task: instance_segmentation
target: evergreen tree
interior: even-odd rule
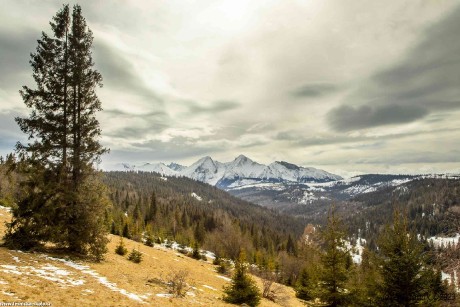
[[[127,254],[127,250],[125,246],[123,241],[123,237],[120,237],[120,239],[118,245],[116,246],[115,253],[119,255],[123,256]]]
[[[286,251],[290,254],[293,255],[297,255],[297,249],[295,243],[290,234],[289,234],[287,243],[286,247]]]
[[[430,297],[434,300],[442,293],[443,288],[440,284],[440,280],[433,268],[427,265],[427,257],[423,250],[423,246],[418,240],[416,235],[408,231],[407,224],[407,218],[402,216],[399,211],[395,210],[394,214],[392,227],[387,226],[384,232],[379,238],[380,258],[380,273],[382,278],[382,282],[380,286],[380,292],[379,303],[388,306],[414,306],[418,305]]]
[[[131,238],[131,234],[129,228],[128,222],[127,221],[124,225],[122,233],[122,236],[129,239]]]
[[[131,252],[128,257],[128,261],[129,260],[135,263],[140,263],[142,260],[143,255],[142,254],[137,248],[137,250],[133,248]]]
[[[321,257],[322,271],[320,277],[321,299],[329,304],[327,306],[342,306],[346,304],[348,300],[348,295],[346,287],[346,283],[349,277],[349,273],[346,269],[350,262],[350,255],[344,243],[345,235],[341,222],[337,216],[334,207],[332,207],[328,214],[326,229],[321,234],[322,240],[323,238],[325,252]]]
[[[313,287],[310,275],[306,267],[301,272],[299,277],[297,281],[295,289],[296,297],[307,301],[313,299],[312,290]]]
[[[246,264],[244,263],[245,259],[244,253],[242,251],[238,260],[235,264],[235,271],[232,280],[231,285],[224,288],[225,295],[223,299],[229,303],[243,305],[241,304],[246,304],[250,306],[257,306],[260,301],[260,292],[253,280],[248,276]]]
[[[52,38],[43,32],[35,53],[31,55],[31,62],[36,89],[24,86],[21,92],[24,102],[31,112],[28,118],[15,118],[21,129],[32,140],[27,144],[18,143],[17,149],[23,162],[20,169],[26,178],[21,185],[21,193],[5,238],[7,245],[25,248],[30,248],[42,242],[50,241],[82,254],[89,254],[100,260],[107,244],[104,216],[107,203],[106,192],[93,166],[106,150],[99,144],[100,128],[95,116],[96,112],[102,109],[94,90],[101,85],[101,75],[94,69],[91,54],[92,34],[81,14],[81,7],[75,4],[71,17],[69,5],[64,5],[50,23],[53,33]]]

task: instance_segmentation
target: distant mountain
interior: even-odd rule
[[[301,167],[287,162],[279,161],[274,162],[268,165],[258,163],[243,155],[239,155],[233,161],[225,163],[213,160],[211,157],[207,156],[200,159],[188,167],[175,163],[167,165],[163,163],[156,163],[152,164],[148,163],[136,166],[126,163],[117,164],[115,168],[109,170],[124,171],[137,171],[156,172],[165,176],[183,176],[215,186],[227,190],[238,188],[250,185],[266,183],[284,183],[288,184],[329,182],[343,179],[339,176],[319,169]]]
[[[168,164],[167,166],[171,169],[175,171],[179,172],[186,168],[186,166],[181,165],[177,163],[173,163],[175,162]]]

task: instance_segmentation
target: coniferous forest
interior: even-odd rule
[[[36,49],[31,55],[30,63],[35,86],[23,86],[20,93],[29,115],[15,119],[21,130],[29,139],[25,142],[18,142],[14,153],[0,158],[0,206],[11,208],[12,217],[3,240],[7,248],[32,252],[58,252],[97,262],[103,262],[106,254],[109,234],[122,237],[115,253],[124,257],[128,252],[123,243],[123,237],[147,246],[179,244],[179,251],[199,261],[206,260],[205,251],[213,252],[217,272],[232,276],[232,280],[224,290],[223,302],[253,306],[260,304],[262,297],[281,304],[280,293],[272,287],[275,282],[292,287],[298,300],[307,306],[455,306],[457,285],[442,278],[444,271],[458,270],[460,262],[460,247],[451,245],[441,249],[427,238],[439,235],[452,236],[460,232],[460,182],[454,179],[425,178],[411,181],[401,187],[388,187],[345,200],[332,200],[323,210],[326,214],[305,215],[281,213],[237,198],[218,188],[184,177],[166,177],[153,172],[105,172],[98,170],[99,161],[110,151],[100,143],[102,132],[96,116],[103,106],[95,91],[102,86],[102,75],[96,70],[92,55],[93,35],[86,22],[79,5],[64,5],[50,21],[51,35],[43,32]],[[132,250],[127,258],[135,263],[141,263],[143,256],[139,249]],[[261,277],[264,287],[260,290],[250,275]]]

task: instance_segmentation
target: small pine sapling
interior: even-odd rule
[[[154,245],[154,240],[153,236],[149,233],[148,235],[147,233],[147,236],[145,240],[145,245],[151,247],[155,246]]]
[[[138,249],[134,249],[134,247],[128,257],[128,261],[129,260],[135,263],[140,263],[142,260],[142,254]]]
[[[123,237],[120,237],[120,240],[115,250],[115,253],[122,256],[126,255],[128,251],[124,244],[123,239]]]

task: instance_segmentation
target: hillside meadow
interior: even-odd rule
[[[50,303],[54,306],[232,306],[222,301],[223,287],[230,282],[228,276],[219,275],[211,261],[198,261],[159,245],[149,247],[128,239],[123,240],[129,252],[136,247],[143,255],[143,261],[139,264],[128,261],[127,256],[123,257],[114,253],[115,248],[119,241],[119,236],[109,235],[108,252],[104,261],[100,263],[93,263],[51,250],[27,253],[0,247],[0,302],[41,302]],[[172,297],[166,283],[172,275],[182,271],[187,272],[186,280],[188,290],[185,296],[181,298]],[[284,293],[285,299],[278,304],[263,298],[260,306],[304,306],[296,297],[292,288],[279,285]],[[0,237],[6,230],[5,223],[12,217],[7,208],[3,207],[0,210]],[[262,290],[262,282],[258,277],[253,277]]]

